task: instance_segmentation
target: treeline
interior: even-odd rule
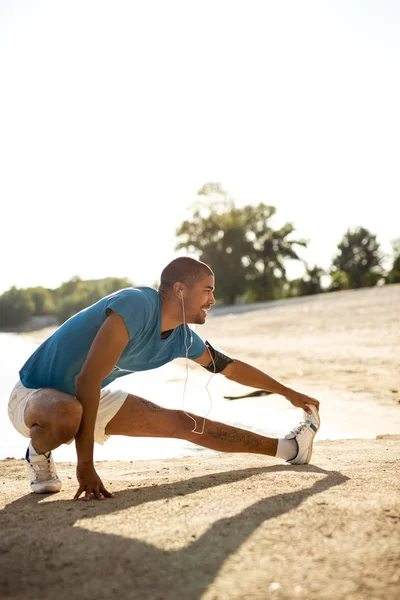
[[[207,183],[198,192],[199,201],[193,206],[191,218],[183,222],[177,230],[178,243],[176,249],[184,249],[210,265],[215,272],[219,299],[228,304],[233,304],[239,299],[246,302],[259,301],[348,289],[400,282],[400,239],[394,242],[391,268],[385,271],[383,264],[385,258],[374,235],[363,227],[347,230],[337,245],[337,252],[329,269],[325,270],[317,265],[310,266],[298,254],[300,248],[307,248],[309,242],[296,236],[293,224],[288,223],[277,229],[273,225],[276,208],[262,203],[238,208],[232,198],[224,191],[219,183]],[[288,280],[286,274],[288,260],[303,262],[305,271],[304,276],[293,281]],[[327,286],[321,285],[324,277],[331,283]],[[324,222],[321,227],[327,226]]]
[[[282,298],[395,283],[400,283],[400,238],[393,242],[393,252],[390,269],[383,267],[385,257],[374,234],[362,227],[346,231],[338,244],[329,269],[325,270],[317,265],[309,265],[299,255],[299,248],[307,248],[309,241],[296,237],[294,225],[288,222],[278,229],[273,224],[276,208],[262,203],[238,208],[233,200],[218,183],[206,183],[198,193],[198,200],[192,208],[191,217],[180,225],[176,232],[177,240],[176,250],[183,249],[211,266],[216,276],[216,298],[221,303],[232,304],[238,301],[251,302]],[[12,288],[0,296],[0,327],[15,327],[25,323],[33,316],[54,315],[59,323],[116,290],[133,285],[130,280],[123,278],[108,278],[100,280],[83,281],[77,276],[55,289],[39,287],[23,289]],[[302,262],[306,273],[300,278],[291,281],[287,279],[287,264],[289,260]],[[323,285],[324,277],[330,284]]]
[[[55,316],[60,324],[74,314],[96,302],[103,297],[119,289],[131,286],[132,282],[125,278],[107,278],[99,280],[82,281],[79,277],[75,277],[55,289],[48,289],[41,286],[23,289],[12,288],[0,296],[0,327],[16,327],[25,323],[33,316]]]

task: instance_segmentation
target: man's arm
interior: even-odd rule
[[[93,466],[94,429],[100,398],[101,384],[103,380],[113,369],[129,340],[129,336],[123,318],[112,311],[99,330],[92,344],[85,362],[76,380],[76,397],[81,402],[83,409],[81,424],[75,438],[78,462],[77,475],[80,486],[75,498],[76,499],[85,491],[85,499],[89,499],[92,492],[98,499],[105,495],[111,495],[105,489]]]
[[[282,395],[291,402],[294,406],[303,408],[309,415],[311,411],[306,404],[312,404],[319,407],[319,401],[304,394],[299,393],[294,390],[283,385],[262,371],[240,360],[234,359],[234,361],[228,364],[221,372],[228,379],[247,386],[260,389]],[[211,360],[209,352],[207,348],[203,355],[194,361],[199,364],[206,367],[210,364]]]

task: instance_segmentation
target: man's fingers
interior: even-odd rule
[[[308,404],[312,404],[318,407],[316,408],[320,408],[319,407],[320,402],[318,400],[312,399],[308,401]]]
[[[103,500],[104,499],[104,495],[102,493],[99,488],[95,488],[94,492],[95,498],[99,500]]]
[[[84,490],[84,487],[82,486],[80,486],[74,497],[74,500],[78,500],[80,496]]]
[[[78,500],[82,493],[85,492],[83,499],[85,501],[90,501],[93,497],[99,500],[103,500],[105,496],[106,497],[113,497],[113,494],[107,491],[103,486],[94,488],[90,487],[85,488],[81,486],[75,495],[73,500]]]
[[[304,409],[307,414],[312,414],[312,411],[309,405],[311,405],[316,406],[317,410],[319,410],[319,406],[320,404],[318,400],[312,399],[310,397],[304,405]]]
[[[88,488],[86,488],[85,496],[84,497],[84,501],[90,501],[92,493],[92,488],[90,487]]]
[[[107,490],[104,486],[103,484],[100,489],[102,493],[105,497],[113,497],[113,494]]]

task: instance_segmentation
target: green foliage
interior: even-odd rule
[[[30,294],[31,300],[32,298],[34,304],[34,308],[33,315],[51,315],[55,314],[55,309],[56,309],[53,295],[52,291],[41,286],[30,288],[24,291]]]
[[[17,326],[25,322],[34,314],[35,304],[28,290],[18,289],[14,287],[4,293],[0,297],[0,326],[5,327]]]
[[[400,237],[392,242],[393,254],[393,261],[391,269],[387,275],[386,282],[388,284],[400,283]]]
[[[77,313],[100,300],[102,298],[120,289],[133,285],[128,279],[122,278],[108,278],[100,280],[92,280],[82,281],[79,277],[75,277],[64,283],[55,291],[56,303],[56,315],[61,323]]]
[[[278,298],[282,298],[286,280],[286,260],[301,260],[294,248],[298,246],[307,247],[307,241],[292,239],[292,235],[295,230],[291,223],[287,223],[277,230],[273,228],[270,222],[276,214],[276,208],[261,203],[256,206],[248,205],[244,207],[246,230],[246,238],[252,240],[249,255],[250,260],[247,280],[251,283],[249,295],[256,301]]]
[[[73,277],[72,279],[62,284],[58,289],[52,290],[41,287],[22,289],[12,288],[0,296],[0,327],[12,327],[22,325],[28,321],[30,317],[38,315],[55,315],[60,323],[104,297],[120,289],[131,286],[132,282],[125,278],[108,278],[99,280],[83,281],[78,277]]]
[[[334,291],[347,290],[350,288],[350,284],[348,275],[344,271],[338,270],[331,273],[332,280],[330,285],[328,291]]]
[[[354,231],[348,230],[344,235],[342,240],[338,245],[339,252],[334,259],[331,273],[332,277],[336,271],[343,271],[347,276],[350,288],[358,288],[376,285],[377,281],[382,278],[382,271],[381,266],[382,256],[379,249],[379,245],[376,240],[376,236],[363,227],[358,227]]]
[[[210,265],[214,272],[218,283],[218,295],[224,302],[229,304],[234,303],[236,297],[244,292],[246,287],[245,273],[246,269],[243,259],[247,256],[250,245],[246,238],[243,214],[235,207],[233,202],[222,189],[219,184],[207,184],[198,192],[198,196],[206,196],[206,201],[197,203],[194,207],[192,218],[183,222],[175,234],[182,240],[177,244],[176,249],[186,248],[190,253],[198,254],[200,260]]]
[[[361,280],[361,287],[374,287],[378,284],[382,284],[385,282],[385,278],[381,270],[373,270],[363,275],[363,276]]]
[[[321,280],[322,276],[326,273],[323,269],[316,265],[313,267],[309,267],[307,266],[305,275],[299,280],[298,287],[298,293],[295,295],[301,295],[299,296],[318,294],[324,291],[322,287]]]
[[[246,301],[254,301],[277,297],[282,297],[286,276],[285,262],[287,259],[300,260],[294,249],[295,245],[307,246],[307,242],[303,240],[292,240],[291,236],[294,231],[293,225],[288,223],[276,231],[270,223],[276,212],[276,208],[261,203],[256,206],[248,205],[242,208],[237,208],[234,202],[218,183],[206,183],[198,193],[200,200],[193,207],[192,218],[183,222],[176,232],[178,239],[177,249],[183,248],[211,266],[216,276],[218,297],[226,304],[233,304],[238,297],[243,296]]]
[[[62,284],[56,291],[57,305],[56,314],[60,322],[63,322],[73,315],[94,303],[99,299],[99,294],[95,285],[91,285],[77,277],[74,277],[69,281]]]
[[[115,291],[129,287],[132,287],[133,283],[129,279],[125,278],[110,277],[102,280],[101,279],[103,287],[103,292],[101,297],[108,295],[115,292]]]

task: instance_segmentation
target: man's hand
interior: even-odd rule
[[[302,408],[307,414],[311,414],[311,409],[306,405],[315,405],[319,411],[319,401],[313,398],[301,393],[297,392],[293,390],[290,390],[289,393],[285,394],[286,399],[290,401],[293,406]]]
[[[79,485],[79,488],[73,499],[78,500],[82,493],[85,493],[83,500],[88,501],[94,496],[97,500],[102,500],[106,497],[111,497],[114,495],[106,490],[93,465],[94,464],[84,465],[77,464],[77,477]]]
[[[283,385],[265,373],[250,365],[239,360],[235,359],[235,361],[227,365],[223,371],[226,378],[248,386],[279,394],[288,399],[294,406],[302,408],[307,414],[311,414],[311,410],[305,405],[315,405],[319,411],[319,401],[304,394],[299,393]],[[207,350],[199,359],[194,360],[202,365],[207,364]]]

